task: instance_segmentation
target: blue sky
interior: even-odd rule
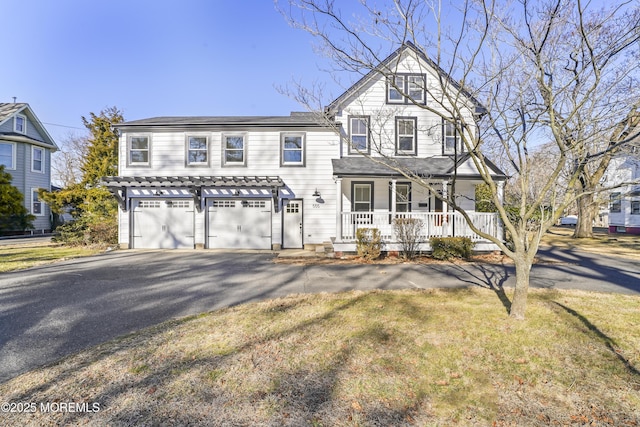
[[[0,7],[3,18],[0,27],[0,38],[3,42],[3,64],[0,68],[0,102],[27,102],[56,141],[60,144],[70,133],[84,134],[81,117],[114,105],[123,110],[126,121],[168,115],[284,115],[304,109],[293,100],[277,92],[275,88],[301,78],[307,85],[316,80],[326,81],[335,96],[341,92],[321,70],[324,59],[314,52],[312,37],[303,31],[291,28],[269,0],[185,0],[179,1],[105,0],[3,0]]]

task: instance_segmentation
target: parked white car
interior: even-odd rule
[[[560,218],[560,225],[566,225],[575,226],[577,223],[577,216],[575,215],[570,215]]]

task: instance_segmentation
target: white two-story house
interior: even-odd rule
[[[119,244],[126,248],[239,248],[262,249],[333,247],[337,251],[355,251],[356,229],[363,227],[378,227],[389,250],[398,247],[391,220],[399,216],[420,218],[423,222],[423,248],[428,250],[428,239],[433,236],[463,235],[471,237],[480,249],[494,248],[472,232],[459,214],[453,212],[433,193],[455,194],[456,200],[471,216],[476,226],[499,237],[502,232],[496,213],[475,213],[475,187],[483,181],[466,153],[452,123],[424,107],[444,77],[450,90],[460,90],[460,110],[468,124],[482,108],[412,44],[405,44],[380,64],[381,70],[393,70],[393,82],[389,80],[388,72],[373,71],[361,79],[320,113],[296,113],[281,117],[161,117],[131,121],[115,125],[120,133],[119,158],[119,177],[105,177],[104,182],[119,201]],[[430,183],[432,191],[405,177],[402,170]],[[494,179],[504,182],[506,175],[490,163]]]
[[[640,142],[634,142],[613,158],[607,170],[606,177],[606,184],[613,187],[619,186],[610,193],[609,214],[609,233],[624,233],[640,235]]]
[[[32,224],[35,231],[39,232],[50,231],[52,227],[50,207],[39,199],[38,190],[43,189],[51,192],[51,155],[59,148],[27,103],[0,103],[0,165],[4,165],[5,170],[12,175],[12,185],[18,188],[24,196],[24,205],[30,214],[34,215],[35,219]]]

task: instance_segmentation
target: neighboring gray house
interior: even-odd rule
[[[51,215],[50,208],[39,199],[37,191],[41,189],[51,190],[51,154],[58,149],[54,141],[27,103],[0,103],[0,162],[12,176],[12,185],[18,188],[24,196],[24,205],[36,218],[33,224],[35,230],[40,232],[51,230]]]

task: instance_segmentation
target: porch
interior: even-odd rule
[[[475,243],[474,250],[481,251],[489,251],[498,249],[497,245],[480,236],[474,232],[460,213],[456,212],[394,212],[341,212],[338,223],[338,237],[334,242],[334,251],[349,252],[355,251],[356,231],[360,228],[375,228],[379,230],[386,250],[401,250],[401,246],[394,230],[393,218],[411,218],[421,221],[422,226],[419,234],[420,250],[425,251],[431,250],[429,240],[433,237],[468,237]],[[503,232],[502,224],[497,213],[472,213],[468,213],[474,225],[481,231],[502,240]]]

